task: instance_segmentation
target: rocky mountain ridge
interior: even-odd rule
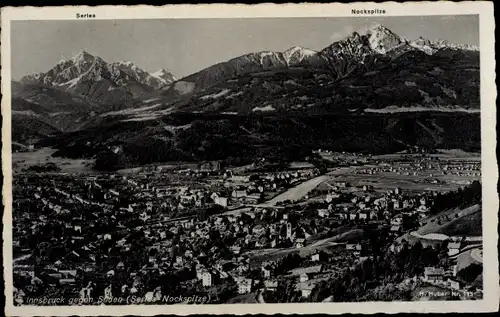
[[[26,84],[36,84],[50,87],[69,92],[96,102],[105,103],[111,103],[132,98],[136,98],[148,93],[153,92],[175,81],[175,77],[164,70],[153,75],[135,65],[133,62],[120,62],[108,63],[101,58],[93,55],[85,51],[81,51],[72,58],[68,60],[63,60],[47,72],[26,76],[21,78],[20,82]]]

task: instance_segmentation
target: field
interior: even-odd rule
[[[457,270],[459,271],[473,264],[482,264],[482,251],[478,248],[476,248],[471,250],[464,252],[458,256],[456,260],[457,262]]]
[[[326,176],[320,176],[313,178],[302,183],[282,193],[268,201],[264,203],[259,205],[259,207],[264,207],[273,206],[277,204],[278,202],[282,202],[288,200],[293,201],[298,200],[306,196],[311,190],[315,188],[320,184],[329,178]]]
[[[12,153],[13,171],[15,173],[22,172],[22,169],[37,165],[44,165],[48,163],[54,163],[57,167],[61,168],[61,173],[90,173],[95,172],[92,168],[94,160],[84,159],[75,159],[56,157],[50,156],[58,150],[54,149],[48,148],[43,148],[32,152],[22,152]]]
[[[416,232],[421,235],[425,235],[429,233],[440,233],[448,235],[461,235],[465,233],[468,235],[481,235],[481,206],[477,205],[474,205],[464,209],[456,208],[444,211],[423,220],[422,222],[423,226]],[[472,223],[473,222],[477,224],[477,219],[479,219],[479,228],[470,228],[474,232],[469,232],[469,230],[463,232],[457,229],[469,227],[464,225]]]
[[[479,164],[481,159],[479,153],[470,153],[458,150],[447,150],[437,154],[430,154],[426,157],[431,157],[439,161],[433,161],[430,168],[425,168],[419,171],[409,165],[418,163],[421,159],[421,155],[403,154],[401,153],[373,156],[369,158],[371,163],[361,166],[355,166],[344,170],[344,173],[336,173],[334,178],[332,174],[327,182],[331,184],[335,182],[343,181],[348,183],[352,186],[346,190],[350,191],[358,191],[355,187],[359,187],[365,185],[372,185],[375,191],[383,192],[398,187],[411,194],[426,191],[432,191],[445,192],[455,190],[466,185],[475,180],[481,180],[480,171],[461,171],[457,174],[450,173],[446,173],[438,167],[437,162],[441,164],[458,165],[464,163],[475,164]],[[334,155],[340,159],[348,159],[352,160],[354,157],[350,154]],[[366,159],[366,156],[359,156],[358,162]],[[395,169],[392,171],[383,170],[390,166]],[[379,164],[372,164],[375,162]]]

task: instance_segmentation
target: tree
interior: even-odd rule
[[[407,231],[412,230],[418,227],[419,225],[418,219],[418,215],[417,214],[413,215],[408,215],[404,214],[402,219],[403,223],[402,221],[403,230]]]

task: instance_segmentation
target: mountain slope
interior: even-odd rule
[[[310,115],[288,114],[286,116],[258,114],[240,115],[175,113],[151,120],[141,121],[106,121],[95,127],[62,135],[50,141],[61,150],[56,155],[76,157],[97,157],[101,168],[120,168],[156,162],[174,161],[225,160],[233,164],[242,164],[265,158],[271,161],[303,160],[311,151],[319,148],[337,151],[376,153],[387,153],[404,150],[413,145],[431,149],[436,148],[461,148],[467,150],[478,150],[480,145],[480,118],[478,114],[446,113],[426,113],[379,114]],[[116,148],[121,150],[117,153],[112,152]]]
[[[438,50],[433,56],[420,51],[410,50],[392,57],[374,58],[365,56],[362,50],[344,52],[344,61],[338,58],[334,69],[305,67],[301,68],[281,68],[249,73],[219,82],[199,92],[193,92],[169,106],[179,111],[210,113],[236,113],[240,114],[260,112],[280,114],[295,112],[316,114],[323,113],[344,113],[354,111],[366,111],[383,112],[424,110],[441,111],[461,111],[478,112],[480,107],[479,92],[479,56],[477,52],[453,52],[446,50]],[[352,62],[353,58],[364,58],[364,65]],[[340,45],[328,51],[332,54]]]

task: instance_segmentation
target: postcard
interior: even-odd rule
[[[457,2],[357,3],[307,4],[123,6],[2,7],[2,155],[4,214],[3,244],[6,314],[11,316],[248,314],[305,313],[497,312],[500,299],[497,239],[498,211],[496,147],[496,97],[493,5],[488,2]]]

